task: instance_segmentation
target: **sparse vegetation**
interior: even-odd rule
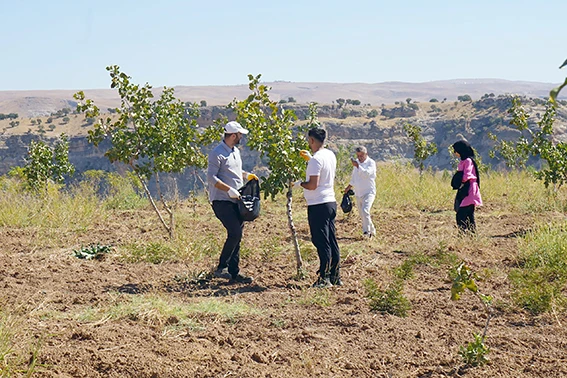
[[[485,326],[482,333],[474,334],[474,341],[467,344],[466,347],[460,347],[459,352],[466,365],[477,366],[486,363],[488,360],[486,356],[490,350],[485,344],[486,335],[488,330],[489,324],[493,314],[492,306],[493,298],[480,292],[477,283],[479,279],[478,275],[471,270],[463,261],[455,268],[453,282],[451,289],[451,299],[455,301],[460,299],[461,295],[466,291],[472,292],[479,300],[484,310],[486,318]]]
[[[95,260],[100,260],[104,258],[104,256],[112,250],[112,247],[109,245],[103,245],[99,243],[96,244],[92,244],[88,246],[83,246],[79,249],[73,250],[74,256],[80,259],[90,260],[94,259]]]
[[[403,295],[403,280],[396,280],[385,289],[381,289],[375,281],[371,279],[364,280],[364,284],[366,291],[366,295],[370,302],[369,304],[372,311],[375,311],[389,314],[401,317],[406,317],[411,307],[409,300]]]
[[[404,130],[406,134],[410,139],[413,145],[414,149],[414,155],[413,159],[416,166],[419,170],[421,176],[425,167],[425,161],[430,157],[437,153],[437,145],[433,142],[429,142],[421,135],[422,131],[421,127],[407,123],[404,126]]]

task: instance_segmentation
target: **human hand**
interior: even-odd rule
[[[312,156],[309,151],[305,150],[300,150],[299,154],[305,161],[309,161],[312,157]]]
[[[351,158],[351,162],[353,166],[358,168],[359,167],[359,163],[358,163],[357,159]]]
[[[247,176],[247,180],[257,180],[257,181],[259,180],[258,176],[254,175],[256,174],[250,173]]]
[[[231,187],[228,191],[228,194],[230,198],[236,199],[241,197],[240,192],[234,188]]]
[[[300,188],[301,186],[302,180],[299,180],[293,183],[295,184],[293,186],[296,188]]]

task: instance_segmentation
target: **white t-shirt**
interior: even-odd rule
[[[358,159],[358,168],[354,166],[353,167],[352,175],[351,176],[350,185],[354,187],[355,196],[360,197],[364,196],[368,194],[376,194],[376,187],[375,183],[376,177],[376,165],[374,160],[368,157],[367,157],[365,161],[361,163]]]
[[[319,182],[317,188],[314,190],[310,190],[304,189],[304,196],[308,206],[332,202],[336,202],[334,187],[334,183],[336,168],[336,158],[334,153],[326,148],[322,148],[314,154],[308,163],[306,173],[306,180],[308,181],[311,176],[319,176]]]

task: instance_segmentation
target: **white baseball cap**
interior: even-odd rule
[[[248,134],[249,132],[248,130],[243,128],[239,123],[235,121],[232,121],[227,123],[224,127],[225,131],[225,133],[229,134],[238,133],[244,134]]]

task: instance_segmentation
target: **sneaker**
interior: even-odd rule
[[[237,275],[231,278],[230,281],[233,283],[240,283],[249,284],[253,282],[253,278],[248,276],[240,275],[242,274],[237,274]]]
[[[231,279],[231,275],[228,272],[228,268],[223,268],[225,269],[218,269],[214,271],[213,276],[217,278],[230,279]]]
[[[330,283],[334,286],[343,286],[342,279],[341,281],[340,277],[334,277],[330,278]]]
[[[333,285],[330,281],[330,279],[329,278],[319,277],[316,282],[312,285],[312,287],[317,288],[325,288],[332,287]]]

